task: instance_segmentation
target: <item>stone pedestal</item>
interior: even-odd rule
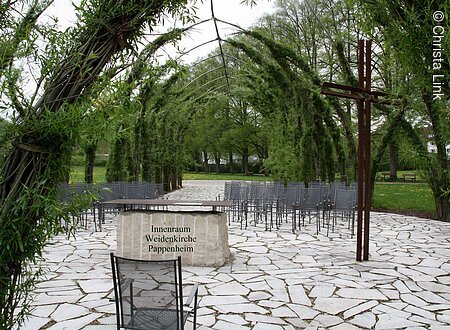
[[[117,228],[117,248],[116,255],[124,257],[145,260],[159,260],[172,259],[181,256],[183,265],[204,266],[223,266],[230,256],[228,241],[227,217],[225,212],[196,212],[164,211],[128,211],[119,214]]]

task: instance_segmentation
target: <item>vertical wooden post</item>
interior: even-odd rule
[[[364,199],[363,191],[364,161],[364,136],[365,138],[364,129],[364,99],[357,99],[358,125],[358,175],[357,198],[357,222],[356,245],[356,261],[362,261],[362,247],[363,225],[363,217]],[[359,88],[364,88],[364,40],[359,40],[358,45],[358,78]]]
[[[365,171],[365,182],[364,225],[364,243],[363,260],[369,260],[369,230],[370,220],[371,198],[371,148],[371,100],[366,98],[365,103],[365,165],[364,163]],[[365,55],[365,90],[370,96],[371,90],[371,54],[372,40],[366,40]]]
[[[333,83],[323,83],[321,93],[335,97],[342,97],[355,100],[357,101],[358,122],[358,174],[357,197],[357,217],[356,240],[356,261],[369,260],[369,240],[371,197],[371,102],[378,101],[376,97],[387,94],[378,92],[374,94],[371,90],[372,68],[371,64],[372,58],[371,52],[372,42],[368,41],[359,40],[358,45],[358,87],[342,85]]]

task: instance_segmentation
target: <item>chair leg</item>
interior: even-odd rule
[[[193,327],[194,330],[196,329],[196,321],[197,315],[197,311],[195,308],[194,312]],[[197,295],[196,293],[194,300],[194,306],[195,306],[194,308],[198,307],[197,306]]]

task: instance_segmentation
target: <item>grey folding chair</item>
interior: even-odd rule
[[[198,292],[198,286],[194,285],[188,298],[185,302],[183,296],[181,257],[174,259],[161,261],[139,260],[120,257],[110,254],[112,268],[117,324],[117,329],[169,329],[180,330],[184,328],[189,315],[193,315],[193,328],[196,328],[196,319]]]

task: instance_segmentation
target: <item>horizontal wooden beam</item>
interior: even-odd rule
[[[376,104],[397,105],[401,105],[404,101],[396,99],[392,100],[384,98],[378,98],[388,96],[388,94],[380,91],[376,91],[366,92],[365,90],[358,87],[348,86],[334,83],[324,82],[322,86],[321,94],[330,96],[339,97],[356,100],[366,100]],[[345,92],[335,91],[340,90]]]
[[[322,85],[322,88],[329,89],[329,88],[334,89],[339,89],[356,93],[362,93],[367,92],[363,89],[358,87],[344,85],[333,83],[328,82],[324,82]]]
[[[349,99],[360,100],[364,99],[364,96],[357,94],[346,93],[338,92],[327,90],[323,90],[322,89],[321,94],[326,95],[338,97],[348,98]]]

